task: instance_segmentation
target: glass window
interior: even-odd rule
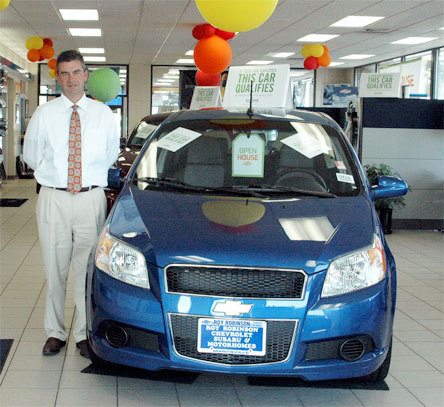
[[[377,68],[378,72],[385,73],[395,73],[400,72],[401,58],[396,58],[389,60],[383,61],[377,64]]]
[[[290,74],[290,84],[292,95],[293,108],[302,107],[314,107],[314,72],[312,71],[297,69],[291,69]]]
[[[430,51],[420,53],[406,56],[404,61],[401,65],[401,86],[406,86],[409,90],[408,94],[410,98],[419,98],[430,99],[431,87],[432,63],[432,52]]]
[[[355,73],[355,86],[359,86],[361,74],[364,73],[376,73],[376,64],[368,64],[370,65],[366,65],[359,67],[357,67]]]
[[[439,99],[444,99],[444,48],[440,48],[438,51],[437,69],[436,88],[437,89],[436,94],[436,98]]]

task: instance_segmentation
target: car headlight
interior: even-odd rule
[[[97,246],[95,257],[95,263],[96,267],[113,277],[126,283],[145,288],[150,288],[147,269],[145,259],[142,253],[135,248],[113,237],[109,232],[108,227],[106,227],[101,234]]]
[[[343,294],[369,287],[384,279],[386,272],[386,262],[385,253],[379,238],[375,235],[372,245],[370,248],[344,256],[333,261],[328,268],[322,291],[321,297],[329,297]]]

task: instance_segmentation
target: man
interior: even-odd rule
[[[76,314],[73,327],[73,335],[82,356],[89,357],[86,336],[85,290],[86,269],[89,253],[105,221],[106,201],[103,189],[107,184],[107,171],[116,160],[119,148],[119,137],[113,114],[108,106],[86,97],[84,87],[88,76],[82,55],[74,50],[61,52],[57,59],[57,79],[62,92],[61,96],[38,107],[31,119],[26,132],[23,157],[25,162],[34,170],[34,176],[41,186],[36,209],[37,221],[47,282],[47,294],[44,329],[48,338],[43,348],[43,355],[56,355],[66,343],[68,334],[64,325],[64,318],[67,278],[70,268],[73,279]]]

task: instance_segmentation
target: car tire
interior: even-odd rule
[[[379,382],[384,380],[387,376],[388,375],[390,366],[392,350],[392,339],[385,359],[381,366],[373,372],[363,377],[362,376],[362,381],[368,383]]]
[[[88,345],[89,357],[93,365],[99,368],[108,368],[112,366],[112,364],[96,355],[91,346],[89,338],[88,339]]]

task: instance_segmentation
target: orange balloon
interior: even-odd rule
[[[323,45],[324,52],[322,56],[329,55],[329,50],[327,46]]]
[[[319,66],[324,67],[326,67],[330,65],[331,61],[329,54],[325,54],[318,58],[318,62]]]
[[[48,67],[53,70],[57,69],[56,68],[57,62],[57,60],[53,58],[48,61]]]
[[[35,62],[39,61],[40,57],[40,51],[37,49],[30,49],[27,54],[27,57],[30,62]]]
[[[212,37],[202,39],[197,43],[194,49],[194,58],[195,64],[199,69],[207,74],[214,75],[222,72],[230,65],[232,58],[232,51],[230,46],[227,41],[214,34]]]
[[[45,45],[40,49],[40,52],[41,56],[45,59],[49,59],[53,57],[54,55],[54,50],[51,46]]]

